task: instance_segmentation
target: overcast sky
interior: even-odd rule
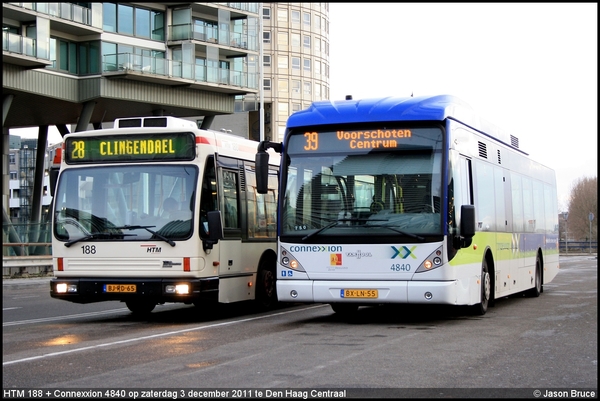
[[[598,102],[598,4],[592,3],[330,3],[330,70],[331,100],[340,100],[350,94],[356,99],[389,96],[413,96],[448,94],[461,98],[493,124],[519,138],[521,148],[533,158],[556,170],[560,212],[567,209],[568,197],[575,182],[581,178],[597,176]],[[61,141],[56,127],[50,127],[49,140],[51,144]],[[11,130],[11,134],[19,134],[18,130]]]
[[[566,210],[572,185],[582,177],[597,177],[598,101],[598,7],[597,3],[366,3],[330,3],[330,70],[331,100],[340,100],[350,94],[356,99],[390,96],[413,96],[448,94],[461,98],[486,119],[519,139],[521,148],[534,159],[556,170],[559,196],[559,210]]]

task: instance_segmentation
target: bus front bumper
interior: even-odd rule
[[[82,304],[112,300],[123,301],[144,299],[153,300],[157,303],[170,302],[181,302],[188,303],[202,299],[218,299],[219,278],[214,277],[208,278],[171,278],[167,279],[157,278],[148,279],[130,278],[55,278],[50,281],[50,293],[51,297]],[[181,288],[186,288],[186,284],[188,290],[182,292]]]
[[[425,304],[441,304],[456,305],[458,298],[458,281],[447,281],[441,282],[437,281],[342,281],[282,280],[277,280],[277,295],[280,302],[288,302],[348,303],[370,304],[392,303]],[[348,298],[346,290],[362,290],[360,291],[350,291],[357,296]]]

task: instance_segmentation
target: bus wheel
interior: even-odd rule
[[[481,281],[480,285],[481,299],[480,303],[473,306],[473,312],[477,315],[484,315],[487,311],[490,299],[491,291],[491,280],[487,263],[487,260],[484,259],[482,264]]]
[[[539,297],[540,293],[542,292],[541,275],[541,261],[539,256],[540,255],[536,256],[536,261],[534,277],[534,283],[535,283],[534,287],[526,291],[526,295],[530,297]]]
[[[126,305],[130,311],[134,314],[141,315],[148,314],[154,310],[156,303],[151,301],[130,300],[132,301],[126,301]]]
[[[273,268],[266,267],[260,269],[257,276],[256,300],[258,305],[261,309],[268,309],[273,307],[277,303],[276,282],[275,272]]]
[[[349,315],[353,314],[358,310],[359,306],[358,304],[346,303],[334,303],[330,304],[334,312],[341,315]]]

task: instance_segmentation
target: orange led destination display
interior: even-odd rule
[[[350,131],[341,130],[333,132],[304,132],[304,143],[302,149],[304,151],[343,150],[364,150],[396,148],[401,147],[401,144],[413,136],[412,129],[378,129],[374,130]]]
[[[79,163],[104,162],[147,161],[168,160],[192,160],[195,156],[195,136],[191,133],[181,132],[183,133],[144,134],[127,136],[119,135],[88,137],[75,137],[66,139],[65,144],[66,148],[65,161],[70,164]]]

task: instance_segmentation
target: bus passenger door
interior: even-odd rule
[[[512,217],[510,182],[510,175],[507,170],[500,167],[494,167],[494,181],[496,204],[497,232],[497,248],[495,281],[495,292],[496,298],[511,288],[511,278],[515,255],[513,251]]]

